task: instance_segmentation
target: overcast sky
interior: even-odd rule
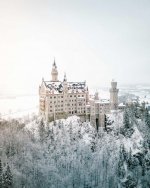
[[[100,86],[107,86],[112,78],[116,79],[120,85],[127,83],[131,84],[136,83],[149,83],[150,79],[150,0],[0,0],[0,93],[38,93],[38,87],[43,76],[45,80],[51,80],[51,69],[54,57],[55,57],[59,73],[59,79],[62,80],[65,71],[67,75],[68,81],[82,81],[86,80],[89,87]]]

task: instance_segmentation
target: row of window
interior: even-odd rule
[[[86,111],[84,110],[80,111],[77,112],[81,114],[83,113],[86,113]]]
[[[84,97],[84,95],[78,95],[78,97]],[[72,96],[71,94],[70,97],[76,97],[76,95]]]
[[[55,109],[55,112],[63,112],[63,109]],[[50,112],[53,112],[51,109]]]
[[[69,114],[76,114],[78,112],[76,111],[69,111]]]
[[[69,111],[69,114],[74,114],[75,113],[76,115],[77,111]],[[77,112],[80,113],[86,113],[85,109],[84,111]]]
[[[67,103],[69,104],[65,104],[65,106],[77,106],[77,104],[72,104],[74,103],[71,104]],[[63,104],[59,105],[58,103],[57,105],[54,106],[56,107],[63,107]],[[84,104],[79,104],[80,107],[81,105],[81,107],[86,105]],[[50,108],[54,107],[51,105],[50,104]],[[55,102],[54,101],[54,103],[55,103]]]
[[[63,105],[55,105],[55,108],[59,107],[63,107]],[[54,107],[50,105],[50,108]]]
[[[53,103],[57,103],[55,102],[57,101],[58,104],[59,103],[63,103],[63,101],[58,101],[57,100]],[[53,101],[50,101],[51,104]]]
[[[66,103],[67,101],[70,102],[76,102],[76,98],[75,100],[65,100]],[[55,101],[59,102],[57,103],[63,102],[65,101],[61,101],[53,100]],[[85,99],[84,99],[80,102],[84,102],[83,101],[85,102]],[[52,101],[49,102],[52,103]]]
[[[63,101],[50,101],[51,105],[53,102],[54,104],[57,103],[63,103]],[[68,101],[64,101],[67,102],[71,102],[69,103],[73,102],[76,102],[76,99],[75,101],[71,100],[73,101],[70,100]],[[85,103],[81,103],[80,101],[79,106],[85,105]],[[85,101],[85,100],[84,99],[84,101]],[[76,103],[75,104],[76,106]]]
[[[80,113],[85,113],[86,112],[84,108],[82,109],[78,109],[74,111],[74,110],[70,108],[68,109],[70,114],[70,112],[78,113],[76,112],[78,111]],[[57,111],[62,112],[64,111],[61,107],[60,109],[55,109],[55,112],[59,112]],[[52,108],[51,110],[50,108],[50,112],[53,112]],[[65,110],[66,110],[66,109],[65,108]]]
[[[55,98],[53,99],[59,98],[63,98],[63,96],[58,96],[60,95],[56,96],[50,96],[50,99]],[[79,96],[74,95],[70,95],[67,97],[76,97],[74,98],[79,97],[84,97],[84,95],[77,95]]]
[[[50,96],[50,99],[55,98],[53,99],[57,98],[55,95],[54,97]],[[58,99],[59,98],[63,98],[63,96],[58,96]]]

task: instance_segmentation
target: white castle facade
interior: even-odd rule
[[[54,61],[51,73],[51,80],[46,82],[43,78],[41,84],[39,87],[39,112],[42,117],[47,121],[53,121],[57,119],[66,118],[69,116],[76,115],[80,117],[82,121],[90,121],[92,125],[93,125],[98,128],[99,127],[104,127],[105,125],[105,114],[109,114],[112,110],[117,110],[118,108],[118,94],[119,90],[117,88],[117,82],[113,81],[111,82],[110,95],[110,100],[105,100],[99,99],[99,97],[98,92],[96,92],[94,97],[89,97],[89,91],[86,82],[68,82],[65,73],[63,81],[59,81],[58,78],[58,72],[56,64],[54,59]]]

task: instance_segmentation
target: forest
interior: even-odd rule
[[[28,120],[8,120],[0,119],[0,187],[3,188],[84,188],[150,188],[150,116],[147,109],[139,110],[137,106],[126,107],[124,113],[114,113],[111,118],[113,119],[111,125],[107,126],[108,118],[106,120],[106,129],[100,128],[98,131],[87,122],[83,123],[76,117],[71,117],[66,120],[58,120],[54,122],[47,123],[38,117],[34,117]]]

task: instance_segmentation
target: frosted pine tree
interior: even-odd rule
[[[123,117],[123,124],[125,129],[126,129],[130,128],[130,124],[129,117],[127,110],[125,110]]]
[[[127,111],[127,108],[124,112],[123,117],[123,128],[120,130],[123,135],[129,137],[131,137],[132,133],[133,135],[134,129],[133,128],[134,120],[133,120],[134,118],[135,117],[131,116],[129,109]]]
[[[39,138],[41,143],[43,143],[45,138],[45,132],[46,134],[45,127],[43,120],[42,118],[41,121],[40,121],[38,129],[40,130],[38,130],[39,132]]]
[[[0,160],[0,187],[2,187],[2,176],[3,172],[1,158]]]
[[[145,123],[150,129],[150,115],[148,109],[146,109],[145,114]]]
[[[3,187],[6,188],[12,188],[13,184],[13,178],[9,165],[7,165],[7,168],[5,173],[3,177]]]

